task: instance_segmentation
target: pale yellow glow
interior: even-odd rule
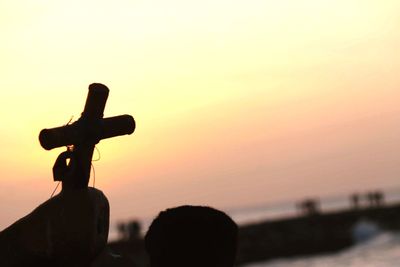
[[[395,115],[399,115],[398,100],[399,95],[400,39],[398,32],[400,5],[399,1],[288,1],[229,1],[225,0],[211,1],[83,1],[18,0],[0,2],[0,55],[1,121],[0,128],[1,197],[5,200],[0,207],[3,211],[13,198],[15,188],[27,194],[28,203],[21,201],[14,213],[0,217],[0,226],[4,226],[22,215],[47,198],[52,188],[51,167],[61,148],[50,152],[42,150],[37,139],[40,129],[64,125],[73,116],[78,119],[83,108],[88,85],[93,82],[105,83],[111,90],[104,116],[132,114],[138,123],[135,134],[100,142],[101,161],[96,162],[96,184],[109,195],[115,218],[153,214],[160,209],[184,202],[197,202],[224,207],[300,197],[315,191],[325,194],[352,191],[366,175],[372,175],[364,186],[395,185],[396,161],[392,158],[386,160],[394,165],[369,164],[369,159],[361,150],[371,148],[371,153],[391,154],[389,142],[379,146],[383,139],[398,145],[400,140],[390,137],[388,132],[393,131]],[[359,168],[363,165],[373,166],[368,172]],[[381,180],[372,177],[381,173],[387,176]],[[130,201],[132,206],[126,207],[124,201]],[[334,170],[342,170],[340,178]]]

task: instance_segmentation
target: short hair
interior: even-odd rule
[[[145,236],[145,246],[150,258],[151,267],[165,267],[169,266],[180,267],[201,267],[231,267],[234,265],[236,252],[238,228],[235,222],[227,215],[223,212],[210,207],[198,206],[189,206],[188,205],[168,209],[162,212],[154,219]]]

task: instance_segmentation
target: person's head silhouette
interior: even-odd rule
[[[233,267],[235,259],[238,228],[234,221],[226,214],[218,210],[209,207],[197,206],[181,206],[174,208],[168,209],[160,213],[157,218],[153,221],[145,237],[145,245],[150,258],[151,267]]]

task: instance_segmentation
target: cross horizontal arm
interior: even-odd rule
[[[42,147],[47,150],[50,150],[54,148],[72,145],[82,144],[92,139],[96,143],[100,140],[117,136],[131,134],[135,131],[135,122],[132,116],[128,115],[121,115],[119,116],[112,117],[96,120],[88,124],[81,120],[76,121],[72,124],[59,127],[42,130],[39,135],[39,140]]]

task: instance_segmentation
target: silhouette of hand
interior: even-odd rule
[[[89,266],[90,262],[104,249],[107,241],[109,226],[109,207],[108,200],[102,192],[94,188],[84,188],[86,189],[75,190],[71,192],[61,193],[38,206],[33,212],[22,218],[0,233],[0,267],[16,266]]]

